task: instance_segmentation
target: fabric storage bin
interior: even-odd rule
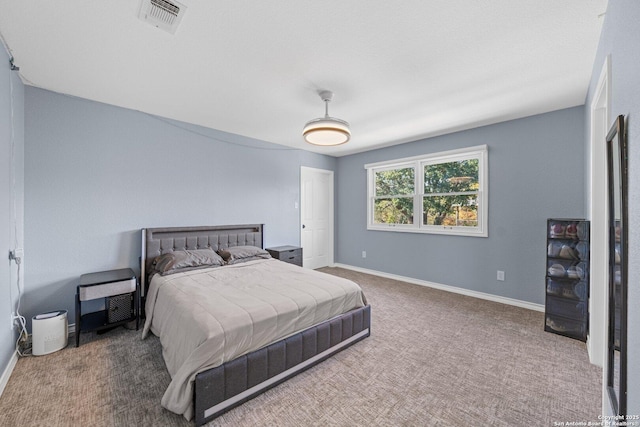
[[[582,320],[586,317],[587,309],[586,302],[582,301],[559,298],[548,296],[546,300],[546,313],[564,316],[577,320]]]
[[[573,320],[552,315],[547,314],[545,317],[545,330],[558,333],[580,339],[584,339],[586,336],[586,326],[585,322]]]
[[[548,295],[552,295],[566,298],[570,298],[574,300],[586,301],[588,288],[586,282],[582,281],[577,282],[573,281],[565,281],[555,280],[551,278],[547,278],[547,286],[546,290]]]

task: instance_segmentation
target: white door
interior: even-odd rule
[[[301,167],[301,243],[303,250],[303,267],[314,269],[333,264],[333,220],[334,214],[333,203],[334,193],[333,188],[334,182],[333,171],[303,167]]]

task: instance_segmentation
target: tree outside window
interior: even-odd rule
[[[413,210],[415,187],[415,168],[401,168],[388,170],[376,171],[375,177],[374,222],[382,224],[413,224]]]
[[[368,172],[368,229],[387,231],[403,231],[478,236],[487,237],[488,194],[487,171],[487,146],[479,146],[466,149],[456,150],[366,165]]]
[[[424,177],[423,216],[423,224],[430,225],[463,226],[469,226],[476,227],[478,223],[478,202],[479,180],[478,176],[479,168],[479,159],[474,159],[451,162],[424,165]]]

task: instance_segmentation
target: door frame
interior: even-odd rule
[[[324,174],[328,176],[330,181],[329,190],[329,204],[328,209],[329,211],[327,244],[328,266],[335,266],[334,253],[334,240],[335,228],[334,224],[335,218],[335,190],[334,171],[330,170],[301,166],[300,171],[300,230],[299,228],[301,247],[302,245],[302,236],[303,214],[304,206],[302,202],[303,198],[303,170],[311,173]],[[304,259],[304,247],[303,249],[303,261]]]
[[[609,125],[609,113],[611,109],[611,65],[610,56],[606,56],[590,107],[590,129],[588,197],[588,217],[591,221],[590,256],[589,330],[587,341],[587,348],[591,363],[601,367],[605,366],[607,346],[607,332],[606,328],[608,315],[607,297],[608,269],[608,246],[607,213],[605,208],[608,202],[606,163],[606,147],[605,140]]]

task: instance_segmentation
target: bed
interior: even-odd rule
[[[144,338],[150,331],[161,338],[164,359],[173,380],[162,398],[162,406],[201,425],[370,335],[370,309],[360,288],[351,281],[282,262],[263,255],[263,224],[229,226],[150,228],[142,230],[141,278],[146,310]],[[154,274],[164,258],[178,255],[217,252],[226,257],[223,266],[204,266],[181,268],[166,275]],[[255,256],[236,260],[236,254],[245,252]]]

